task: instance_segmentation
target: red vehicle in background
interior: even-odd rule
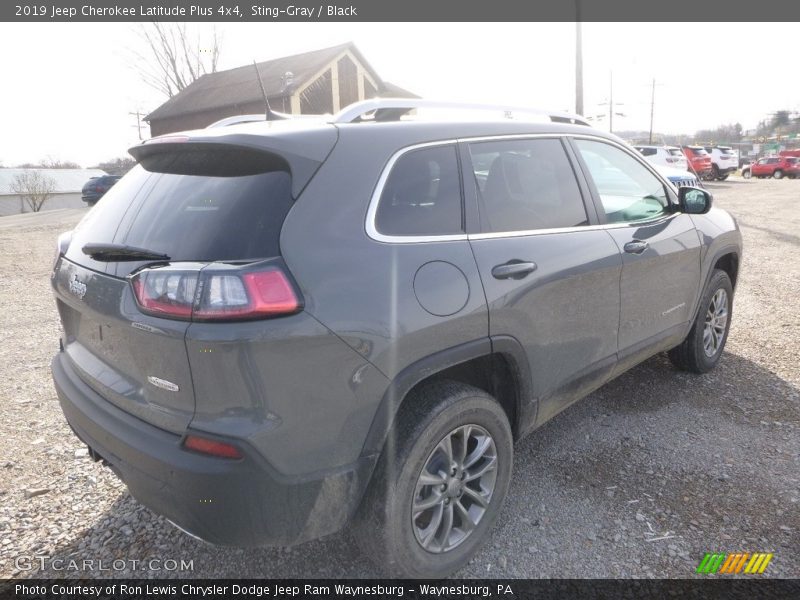
[[[699,178],[706,177],[712,173],[712,161],[710,156],[702,146],[682,146],[682,150],[684,154],[688,159],[691,170],[695,171]]]
[[[761,178],[770,177],[779,179],[785,176],[792,179],[800,177],[800,157],[788,156],[774,156],[763,158],[748,166],[742,168],[742,176],[746,178],[755,177]]]
[[[784,157],[796,157],[800,158],[800,149],[797,149],[793,150],[785,150],[778,152],[779,156]]]

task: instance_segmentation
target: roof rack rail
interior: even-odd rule
[[[266,115],[263,113],[259,114],[237,115],[221,119],[207,126],[206,128],[213,128],[224,127],[242,123],[266,121]]]
[[[271,111],[272,119],[267,119],[264,113],[257,114],[237,115],[221,119],[207,126],[206,128],[214,128],[225,127],[243,123],[260,122],[290,121],[305,120],[311,121],[330,118],[331,114],[318,115],[320,114],[290,114]]]
[[[352,104],[342,110],[334,116],[332,122],[336,124],[352,123],[366,120],[375,121],[386,121],[397,120],[412,110],[427,108],[482,111],[491,112],[501,111],[501,117],[508,119],[515,119],[519,115],[531,115],[544,116],[555,122],[592,126],[585,118],[579,115],[561,111],[555,111],[500,105],[487,105],[483,104],[404,98],[374,98]],[[363,118],[370,113],[374,113],[372,118]]]

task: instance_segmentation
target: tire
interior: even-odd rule
[[[356,542],[385,575],[412,578],[442,578],[463,567],[485,542],[498,514],[508,489],[512,471],[513,439],[507,416],[497,401],[483,391],[471,386],[451,381],[441,381],[425,386],[405,400],[355,519],[353,531]],[[464,470],[468,477],[486,469],[483,475],[466,484],[462,483],[460,467],[455,467],[455,474],[444,475],[446,440],[450,440],[451,456],[458,462],[465,434],[468,442]],[[490,489],[488,503],[484,508],[476,501],[479,489],[485,493]],[[412,506],[429,499],[432,503],[412,517]],[[464,509],[472,516],[472,530],[466,527],[462,516]],[[487,452],[476,459],[475,455],[485,444]],[[426,480],[438,483],[423,483],[423,470],[428,472]],[[448,521],[451,527],[450,536],[444,536]],[[469,467],[470,457],[477,461]]]
[[[752,174],[750,170],[748,169],[742,171],[742,177],[746,179],[750,179],[752,176]]]
[[[729,176],[730,175],[726,173],[726,174],[719,176],[718,179],[720,181],[725,181]]]
[[[719,169],[716,165],[712,165],[712,170],[710,176],[711,181],[720,179]]]
[[[679,369],[701,374],[708,372],[716,366],[722,354],[729,332],[732,313],[733,290],[729,276],[723,270],[715,269],[702,296],[698,313],[690,332],[682,343],[668,352],[671,362]],[[721,323],[722,311],[720,307],[724,307],[724,323]]]
[[[780,169],[778,169],[774,171],[773,176],[774,179],[781,179],[783,176],[783,171]]]

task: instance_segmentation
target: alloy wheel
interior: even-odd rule
[[[432,451],[421,471],[416,483],[411,513],[413,530],[418,543],[426,550],[432,553],[442,553],[454,549],[466,540],[480,523],[490,504],[494,492],[497,475],[497,450],[492,436],[482,427],[470,424],[458,427],[445,436]]]
[[[728,320],[728,295],[725,289],[718,289],[712,298],[707,311],[704,325],[703,340],[704,351],[707,357],[713,357],[719,350],[722,344],[727,326]]]

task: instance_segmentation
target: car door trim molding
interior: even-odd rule
[[[663,219],[668,219],[683,213],[669,213],[660,215],[652,219],[631,222],[576,226],[544,229],[497,232],[430,235],[413,235],[405,236],[384,234],[377,230],[376,222],[378,206],[387,180],[396,162],[408,152],[424,148],[474,142],[519,139],[547,138],[551,139],[574,138],[586,139],[608,143],[626,152],[656,176],[663,183],[670,183],[645,161],[621,144],[601,136],[595,136],[584,133],[531,133],[454,138],[410,145],[395,152],[387,162],[382,171],[368,205],[365,224],[365,230],[369,238],[379,242],[398,244],[431,243],[476,240],[576,232],[613,229],[651,224]]]

